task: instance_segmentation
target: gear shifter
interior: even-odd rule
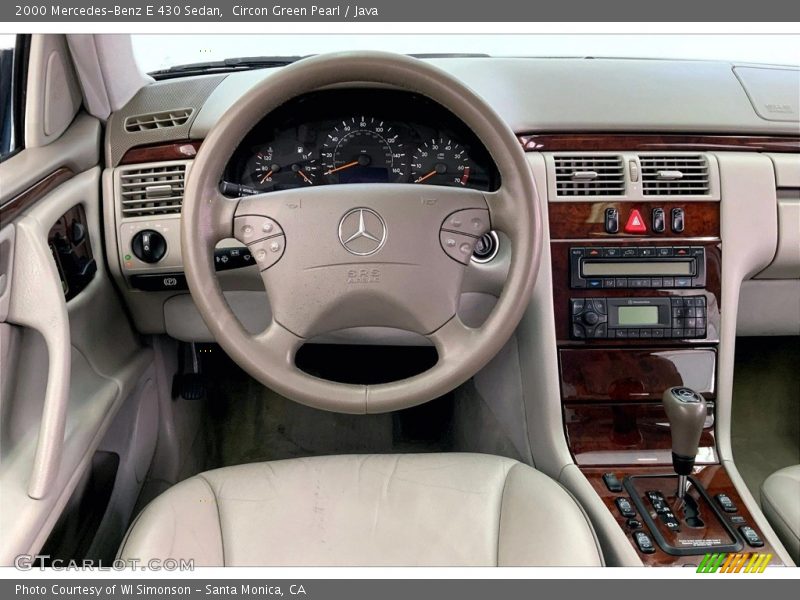
[[[672,387],[665,391],[662,397],[663,405],[670,423],[672,442],[672,454],[673,466],[678,476],[678,487],[676,495],[679,499],[683,499],[686,494],[688,486],[688,478],[694,466],[700,438],[707,413],[707,406],[704,398],[692,389],[684,387]]]

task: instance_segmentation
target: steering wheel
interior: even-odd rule
[[[187,281],[196,306],[219,344],[239,366],[260,382],[292,400],[321,409],[349,413],[379,413],[410,407],[441,396],[472,377],[501,349],[519,323],[531,297],[541,253],[541,213],[531,170],[518,139],[505,123],[476,93],[443,71],[417,59],[387,53],[357,52],[322,55],[302,60],[281,69],[250,90],[226,112],[205,138],[188,175],[182,214],[182,254]],[[226,162],[251,128],[273,110],[299,95],[337,84],[389,86],[421,94],[445,107],[474,131],[498,166],[501,184],[495,192],[447,187],[389,183],[339,184],[271,192],[235,199],[224,197],[219,188]],[[353,385],[323,380],[299,370],[294,360],[298,348],[310,338],[326,332],[362,326],[380,326],[407,330],[426,336],[436,348],[439,360],[430,369],[413,377],[379,385]],[[226,301],[215,274],[213,254],[217,241],[233,237],[246,244],[259,267],[274,319],[262,333],[250,334],[240,323]],[[467,327],[457,315],[461,283],[477,239],[491,229],[504,232],[511,242],[512,256],[506,283],[492,312],[480,328]]]

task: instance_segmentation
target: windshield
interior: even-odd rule
[[[410,54],[484,54],[492,56],[654,58],[671,59],[714,60],[796,65],[800,64],[800,35],[682,35],[661,34],[653,35],[463,35],[459,34],[371,35],[270,34],[266,35],[131,35],[134,53],[143,71],[151,72],[181,65],[245,57],[260,57],[303,56],[343,50],[379,50]]]

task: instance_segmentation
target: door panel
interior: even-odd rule
[[[32,150],[62,153],[59,161],[50,164],[72,165],[72,176],[43,192],[20,194],[27,199],[10,214],[3,205],[0,234],[0,362],[0,431],[3,435],[0,456],[0,564],[10,565],[18,554],[38,552],[88,466],[97,447],[124,401],[153,377],[151,350],[143,347],[131,327],[106,270],[100,228],[100,167],[80,168],[88,146],[94,146],[94,161],[99,155],[99,124],[89,117],[79,116],[68,131],[49,146]],[[47,238],[56,223],[63,228],[63,215],[74,215],[77,208],[85,214],[85,235],[96,260],[97,270],[81,291],[68,300]],[[42,180],[40,171],[18,173],[17,178],[35,182]],[[8,164],[30,151],[26,150],[0,165],[0,175],[5,179]]]

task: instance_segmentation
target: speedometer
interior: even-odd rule
[[[396,147],[397,137],[390,126],[374,118],[361,116],[345,120],[334,127],[323,144],[320,153],[324,175],[330,183],[365,183],[392,182],[400,180],[406,173],[405,152]]]

